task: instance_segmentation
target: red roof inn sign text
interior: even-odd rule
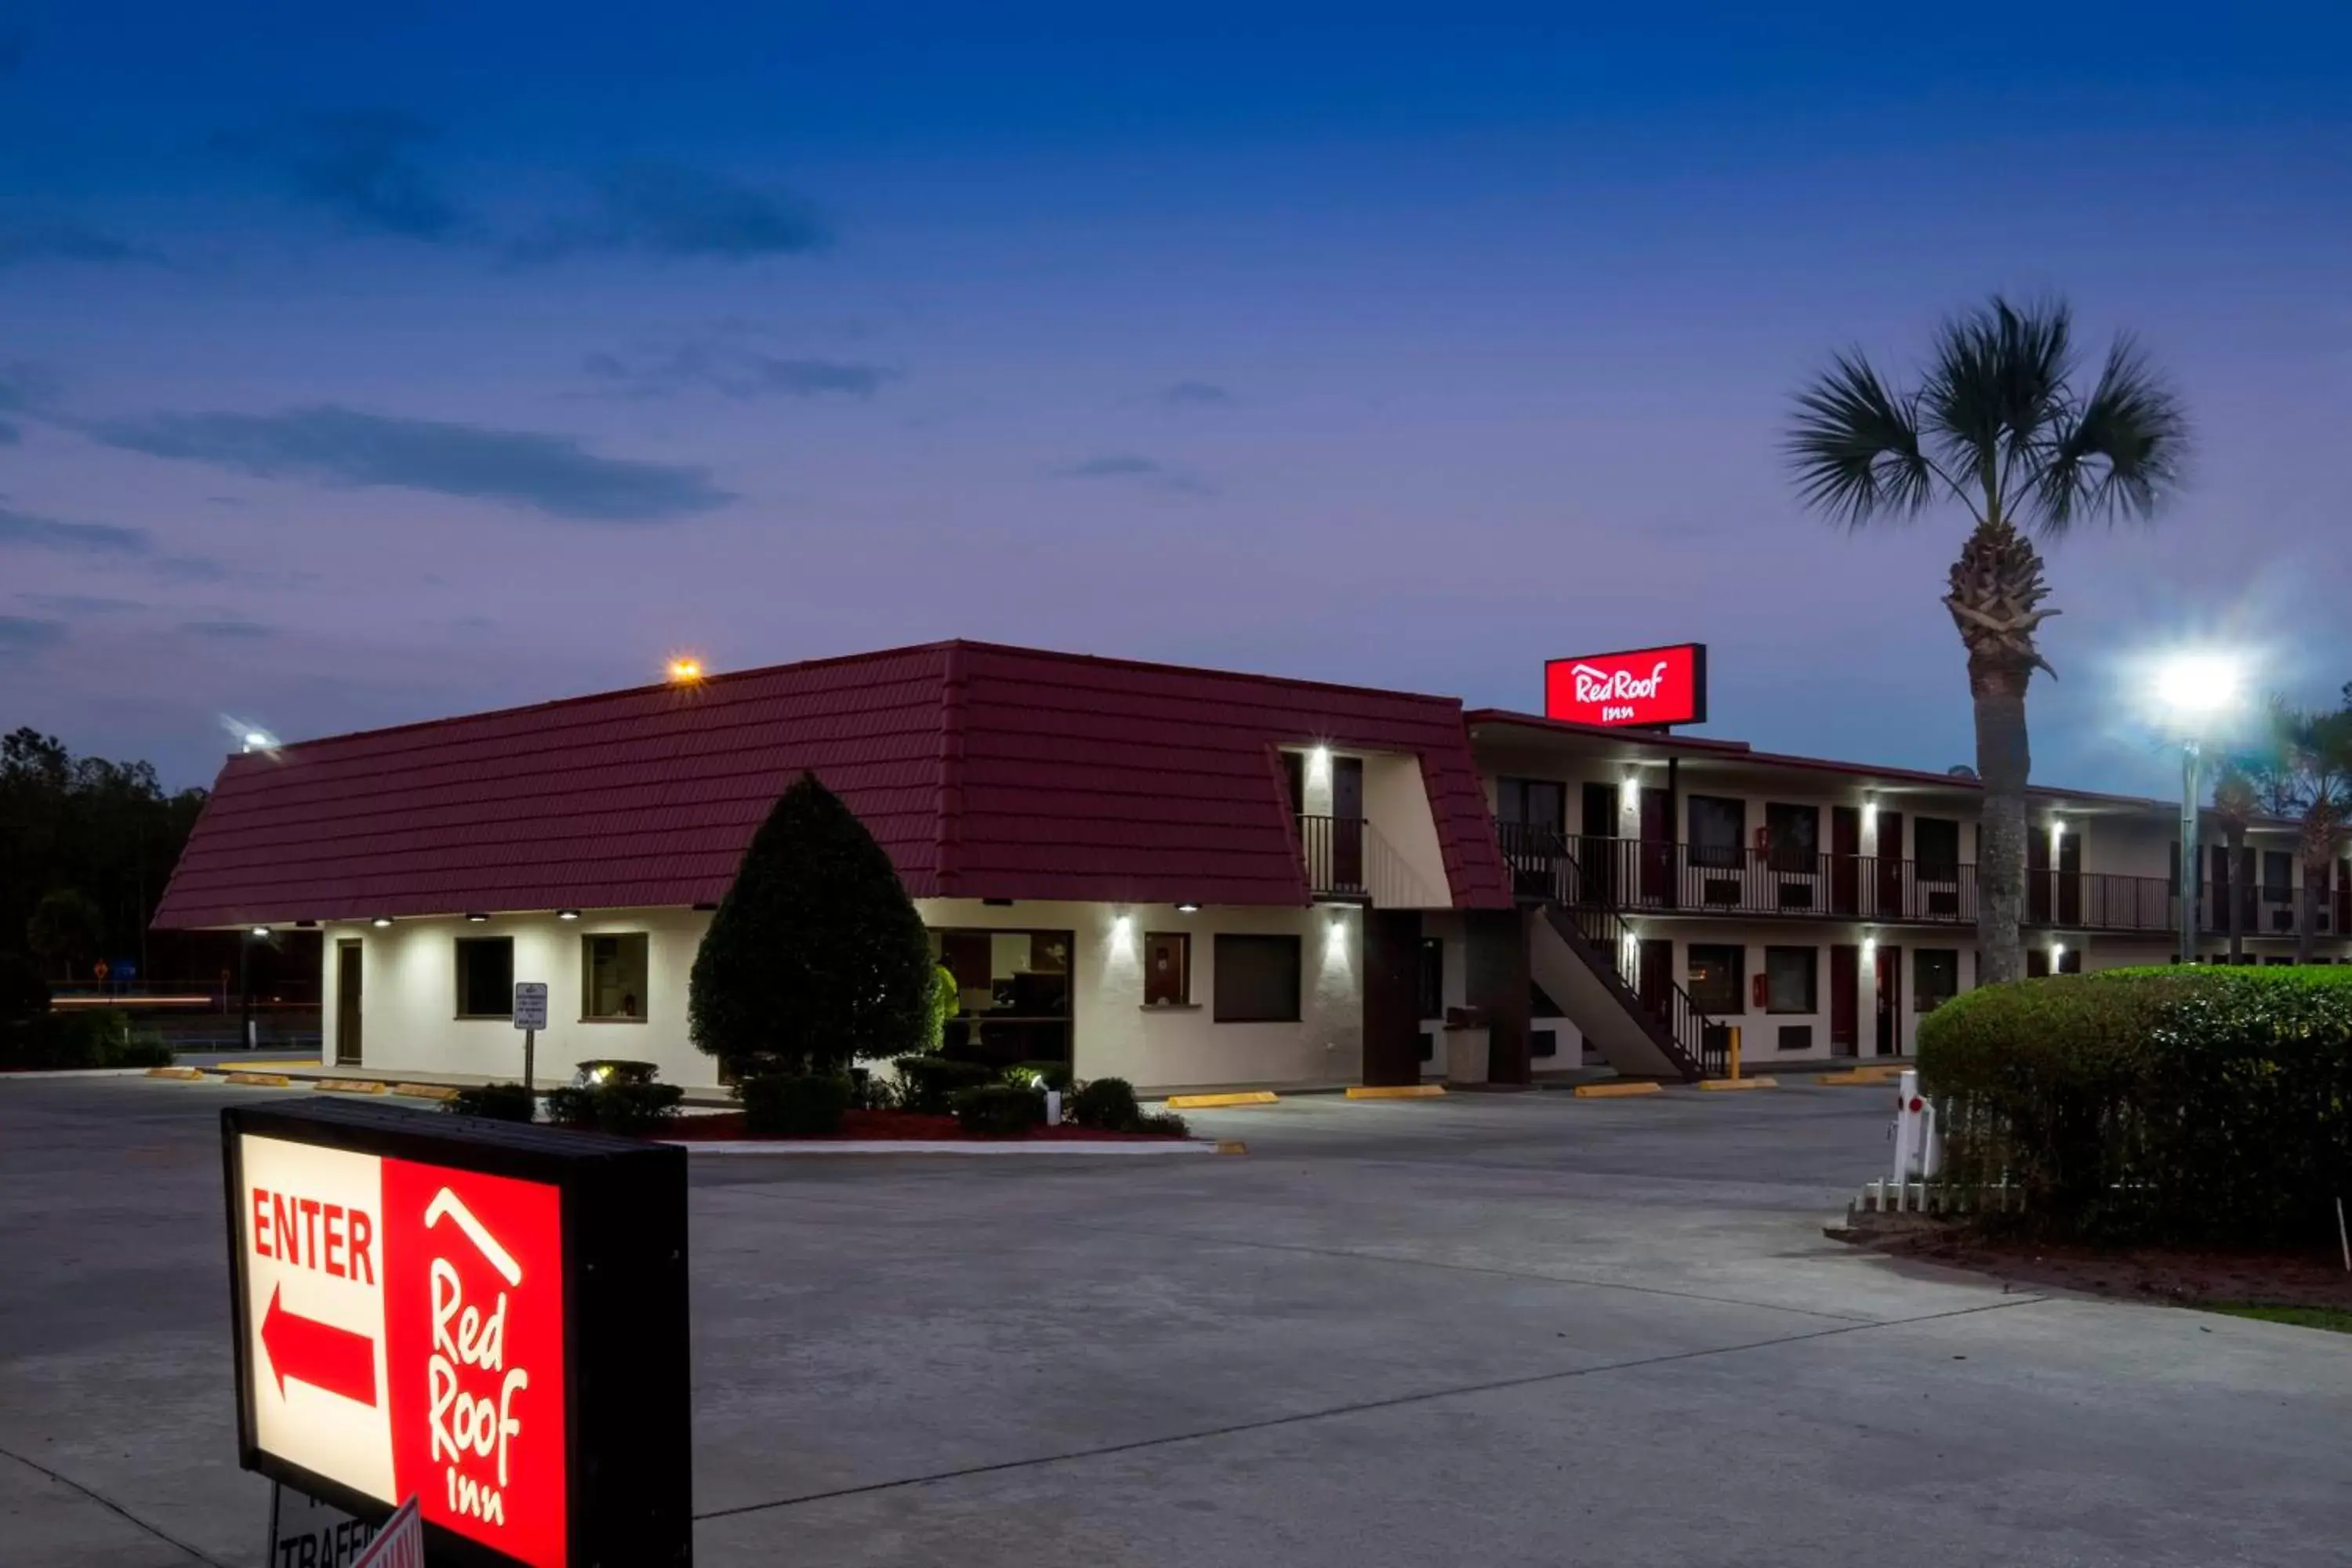
[[[1548,661],[1545,673],[1545,714],[1549,718],[1594,725],[1657,727],[1705,721],[1706,715],[1706,667],[1705,644],[1685,644]]]
[[[241,1463],[367,1520],[381,1520],[410,1496],[417,1499],[434,1564],[681,1564],[690,1560],[690,1436],[685,1269],[685,1152],[680,1148],[392,1108],[313,1100],[225,1110]]]

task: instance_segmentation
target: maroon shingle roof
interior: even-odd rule
[[[651,687],[314,742],[229,759],[168,888],[156,923],[168,928],[493,910],[684,906],[720,898],[752,833],[785,784],[806,768],[840,794],[887,851],[911,895],[1292,905],[1307,901],[1273,748],[1308,742],[1419,756],[1456,906],[1507,908],[1510,899],[1457,700],[958,642],[716,676],[696,687]]]

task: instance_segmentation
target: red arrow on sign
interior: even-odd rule
[[[302,1382],[341,1397],[373,1407],[377,1403],[373,1339],[281,1309],[278,1289],[275,1288],[259,1334],[282,1398],[288,1378]]]

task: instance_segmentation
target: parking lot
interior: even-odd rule
[[[1888,1089],[1790,1086],[1772,1092],[1582,1101],[1557,1093],[1380,1103],[1316,1098],[1194,1118],[1198,1129],[1249,1142],[1247,1157],[698,1159],[692,1197],[698,1561],[703,1563],[1113,1564],[1962,1564],[2341,1563],[2352,1521],[2352,1339],[2196,1312],[2016,1293],[1979,1278],[1904,1266],[1825,1240],[1820,1227],[1884,1162]],[[268,1486],[235,1469],[217,1110],[268,1090],[135,1079],[0,1081],[0,1551],[8,1567],[259,1563]]]

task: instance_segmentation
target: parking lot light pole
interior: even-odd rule
[[[2179,962],[2186,964],[2197,963],[2199,890],[2200,885],[2199,836],[2202,788],[2201,747],[2214,726],[2239,701],[2240,670],[2236,660],[2212,654],[2180,654],[2166,661],[2158,671],[2155,694],[2171,720],[2183,746],[2183,789],[2180,824]]]

